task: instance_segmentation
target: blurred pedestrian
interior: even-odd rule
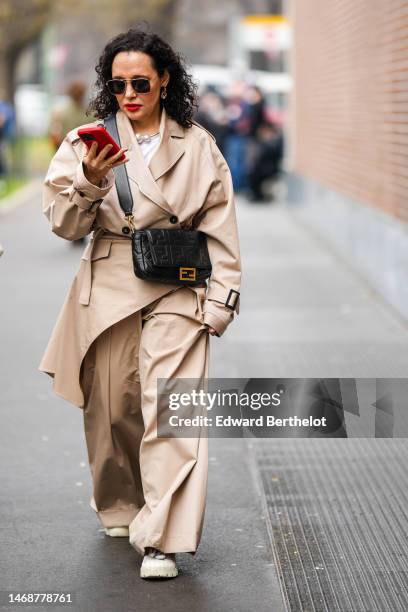
[[[265,193],[264,186],[265,181],[275,179],[279,174],[283,157],[283,135],[281,129],[275,124],[264,121],[257,129],[255,134],[257,146],[256,154],[253,157],[248,179],[250,194],[249,196],[252,201],[267,201],[270,197]]]
[[[56,151],[68,132],[79,125],[86,123],[89,120],[86,114],[87,104],[86,99],[87,87],[86,83],[80,79],[75,79],[70,82],[65,92],[67,99],[66,104],[54,108],[51,114],[50,125],[49,130],[50,138]]]
[[[225,140],[225,156],[231,172],[235,191],[240,191],[247,187],[247,166],[246,162],[247,150],[251,125],[249,113],[249,106],[244,97],[246,86],[245,82],[240,81],[236,81],[231,87],[226,99],[226,110],[228,121],[228,131]]]
[[[261,89],[257,86],[253,85],[248,85],[243,94],[247,106],[248,124],[248,136],[246,146],[245,165],[247,174],[246,187],[246,193],[250,193],[249,175],[252,169],[259,152],[260,144],[258,141],[258,128],[265,122],[266,116],[266,101]]]
[[[199,101],[199,108],[195,116],[196,121],[209,131],[215,137],[218,147],[223,155],[225,152],[225,140],[228,130],[228,120],[224,102],[220,94],[213,87],[208,87],[201,95]]]
[[[10,172],[7,156],[8,153],[7,148],[14,140],[16,135],[16,118],[14,108],[10,103],[4,100],[0,100],[0,181],[5,181],[5,179]]]
[[[249,119],[249,124],[248,135],[252,138],[256,138],[256,134],[258,129],[264,122],[266,118],[265,112],[266,106],[265,98],[261,88],[255,85],[250,85],[245,92],[244,97],[247,104],[247,112]]]
[[[75,79],[70,82],[66,90],[67,101],[64,105],[56,107],[52,112],[51,117],[49,131],[50,139],[56,152],[68,133],[77,126],[85,123],[89,120],[86,114],[87,106],[86,101],[87,85],[82,79]],[[86,242],[86,238],[82,237],[72,242],[75,245],[81,245]]]

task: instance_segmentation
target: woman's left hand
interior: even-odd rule
[[[212,327],[208,325],[207,324],[208,332],[212,335],[218,336],[219,335],[217,331]]]

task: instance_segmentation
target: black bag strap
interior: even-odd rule
[[[125,214],[125,216],[132,215],[133,205],[133,200],[130,188],[126,166],[123,164],[114,168],[116,187],[120,204]],[[116,115],[112,114],[104,119],[104,124],[108,132],[120,147],[121,143],[116,121]]]

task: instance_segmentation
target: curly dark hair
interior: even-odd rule
[[[116,36],[108,42],[103,51],[95,68],[97,75],[95,86],[96,92],[88,107],[87,114],[92,114],[97,118],[102,119],[111,114],[116,112],[119,108],[116,98],[109,93],[106,87],[106,81],[112,78],[111,68],[115,56],[121,51],[138,51],[148,54],[151,58],[153,66],[161,78],[167,68],[170,78],[167,88],[167,95],[165,99],[160,98],[160,104],[165,107],[166,112],[183,127],[190,128],[192,124],[191,120],[198,106],[197,90],[198,86],[187,72],[185,66],[185,59],[180,53],[176,53],[165,41],[156,34],[136,27]]]

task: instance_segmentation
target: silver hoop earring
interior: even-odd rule
[[[161,93],[161,97],[162,99],[166,99],[167,97],[167,91],[165,85]]]

